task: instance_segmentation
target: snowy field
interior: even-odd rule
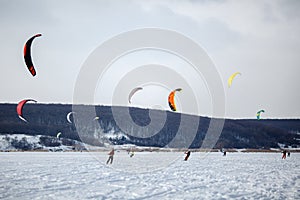
[[[224,158],[221,153],[192,153],[190,159],[185,162],[183,153],[177,152],[138,152],[131,159],[126,152],[116,152],[113,164],[108,166],[105,164],[107,157],[107,152],[90,153],[82,152],[0,152],[0,199],[300,199],[300,154],[295,153],[283,161],[280,153],[230,153]]]

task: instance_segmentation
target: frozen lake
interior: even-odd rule
[[[138,152],[131,159],[126,152],[116,152],[113,164],[109,166],[105,164],[107,157],[107,152],[87,153],[89,152],[0,152],[0,199],[300,199],[300,154],[295,153],[283,161],[280,153],[230,153],[224,158],[221,153],[192,153],[188,161],[183,161],[184,154],[180,152]]]

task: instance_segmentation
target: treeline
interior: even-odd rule
[[[133,144],[141,146],[146,146],[165,147],[181,132],[178,142],[179,147],[181,142],[191,144],[189,148],[197,148],[201,147],[202,142],[206,135],[211,119],[206,117],[202,117],[170,112],[166,112],[166,120],[159,132],[153,135],[149,136],[157,127],[147,126],[151,123],[150,112],[153,120],[162,115],[162,111],[136,108],[118,107],[113,107],[116,112],[113,114],[111,106],[98,106],[76,105],[77,115],[80,120],[75,123],[68,123],[66,116],[72,109],[72,105],[54,104],[26,104],[23,109],[24,117],[28,120],[28,124],[19,119],[16,112],[16,104],[0,104],[0,134],[18,134],[56,136],[58,132],[62,132],[62,137],[84,142],[89,144],[102,146],[104,142],[116,144]],[[300,131],[300,119],[259,120],[251,119],[236,120],[226,119],[223,130],[215,148],[278,148],[278,143],[287,145],[288,146],[299,147]],[[120,129],[115,120],[116,117],[121,118],[127,130],[137,133],[138,137],[133,136]],[[193,138],[192,142],[188,142],[189,136],[193,131],[190,127],[194,127],[194,122],[199,123],[196,134]],[[184,129],[179,130],[182,117],[185,119]],[[125,114],[129,108],[130,118],[127,118]],[[71,121],[77,120],[77,117],[71,115]],[[142,131],[138,127],[147,127]],[[131,125],[132,120],[137,126]],[[97,115],[100,118],[94,119]]]

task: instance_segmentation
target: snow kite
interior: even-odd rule
[[[19,118],[25,122],[27,122],[27,121],[23,116],[23,107],[26,103],[30,101],[34,102],[38,102],[36,100],[30,99],[26,99],[21,101],[20,101],[17,106],[17,113],[19,117]]]
[[[172,111],[176,111],[175,98],[175,92],[180,91],[183,89],[179,88],[174,90],[169,94],[168,98],[168,102],[170,107]]]
[[[128,99],[129,103],[131,103],[131,99],[134,94],[138,91],[144,89],[141,87],[137,87],[133,89],[130,93]]]
[[[60,139],[60,135],[63,133],[59,132],[58,132],[56,137],[59,139]]]
[[[72,122],[70,118],[71,114],[72,114],[76,113],[72,111],[68,113],[67,116],[67,120],[69,123],[73,123]]]
[[[31,47],[33,40],[37,37],[39,37],[43,35],[41,34],[36,34],[27,41],[24,47],[24,58],[26,65],[28,69],[32,75],[33,76],[37,75],[36,74],[36,72],[32,61],[31,54]]]
[[[228,82],[228,87],[231,87],[233,79],[235,78],[235,76],[239,74],[240,75],[242,74],[239,72],[237,72],[233,74],[229,77]]]
[[[97,115],[93,120],[99,120],[100,119]]]
[[[263,110],[261,110],[257,112],[257,116],[256,114],[258,120],[260,120],[261,111],[262,112],[266,112]]]

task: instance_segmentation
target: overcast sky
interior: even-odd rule
[[[1,40],[0,51],[1,56],[0,63],[1,70],[0,77],[0,103],[16,103],[25,98],[32,98],[41,103],[72,103],[75,82],[82,65],[91,53],[101,44],[116,35],[139,28],[154,27],[176,31],[192,39],[205,49],[208,55],[214,63],[221,77],[226,97],[226,117],[235,118],[255,118],[258,110],[265,109],[264,118],[300,118],[300,94],[299,90],[300,54],[300,1],[295,0],[281,1],[270,0],[228,1],[223,0],[209,1],[204,0],[194,1],[86,1],[67,0],[63,1],[49,0],[37,1],[27,0],[0,0],[0,36]],[[155,64],[166,65],[174,65],[174,69],[183,74],[184,62],[164,53],[148,51],[130,55],[119,61],[119,65],[133,63],[119,70],[112,68],[106,78],[99,84],[98,88],[105,86],[106,89],[95,93],[95,104],[111,105],[111,97],[109,91],[113,91],[115,86],[128,71],[133,70],[129,67],[151,63],[151,58]],[[144,107],[152,107],[169,110],[167,102],[159,98],[164,92],[169,93],[168,88],[159,88],[154,84],[151,89],[136,93],[134,105]],[[32,56],[38,76],[33,77],[29,74],[23,59],[23,47],[28,38],[41,32],[43,36],[35,39],[32,46]],[[203,98],[198,115],[211,115],[211,105],[209,98],[209,91],[203,91]],[[231,88],[227,88],[227,80],[232,73],[239,71],[242,75],[235,78]],[[179,108],[186,101],[180,99],[181,92],[177,99]],[[150,96],[153,89],[159,91],[156,95]],[[181,69],[178,63],[183,64]]]

